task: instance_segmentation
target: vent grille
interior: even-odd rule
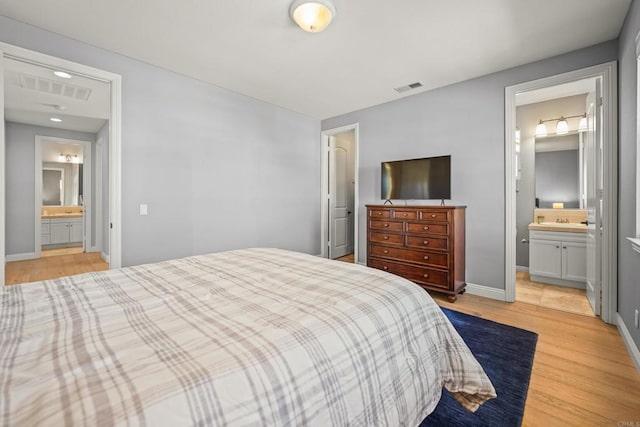
[[[20,83],[22,88],[66,97],[86,101],[89,99],[91,93],[91,89],[85,87],[77,86],[53,80],[31,75],[20,73]]]
[[[412,90],[422,87],[424,85],[420,82],[416,82],[403,86],[395,88],[394,89],[399,93],[403,93]]]

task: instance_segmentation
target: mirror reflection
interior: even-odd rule
[[[535,138],[535,188],[536,208],[560,208],[571,209],[584,208],[584,195],[582,153],[582,134],[575,133],[561,136],[539,138]]]
[[[45,142],[42,148],[42,206],[83,206],[83,154],[81,145],[66,144],[51,142]]]

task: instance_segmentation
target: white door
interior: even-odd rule
[[[330,259],[341,257],[353,252],[353,163],[353,142],[349,135],[329,136],[329,255]],[[353,135],[352,131],[345,133]]]
[[[562,274],[562,265],[561,242],[557,241],[534,239],[530,239],[530,262],[529,271],[531,276],[542,276],[556,278],[561,278]]]
[[[603,191],[602,168],[601,90],[601,79],[596,79],[595,87],[587,96],[586,105],[588,129],[585,134],[585,154],[586,176],[587,245],[586,256],[586,294],[593,311],[598,316],[601,312],[601,270],[600,259],[602,227],[601,215]]]

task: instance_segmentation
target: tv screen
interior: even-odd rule
[[[440,156],[427,158],[386,162],[381,163],[381,198],[387,200],[421,200],[450,199],[450,166],[451,156]]]

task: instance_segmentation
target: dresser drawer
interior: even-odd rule
[[[400,234],[395,234],[380,232],[370,232],[370,239],[372,242],[376,242],[393,245],[402,246],[404,245],[404,236]]]
[[[368,266],[392,273],[403,277],[414,282],[446,289],[449,285],[448,272],[424,267],[411,266],[381,259],[371,258],[369,260]]]
[[[445,222],[449,222],[450,218],[449,217],[449,211],[429,210],[420,210],[420,219],[424,221],[432,221]]]
[[[407,225],[407,232],[417,234],[436,234],[449,235],[449,228],[448,224],[418,223],[413,223],[409,222]]]
[[[449,268],[449,257],[448,253],[427,251],[417,251],[412,249],[394,248],[371,244],[369,248],[370,252],[370,256],[385,258],[431,266],[443,268]]]
[[[406,241],[406,245],[413,248],[432,249],[449,250],[449,239],[445,237],[415,236],[407,236]]]
[[[383,230],[402,232],[403,230],[403,222],[378,220],[370,219],[370,229]]]
[[[371,219],[372,218],[390,218],[390,210],[384,209],[371,209],[369,213]]]
[[[415,210],[394,210],[393,213],[393,218],[398,219],[406,219],[413,220],[418,219],[418,212]]]

